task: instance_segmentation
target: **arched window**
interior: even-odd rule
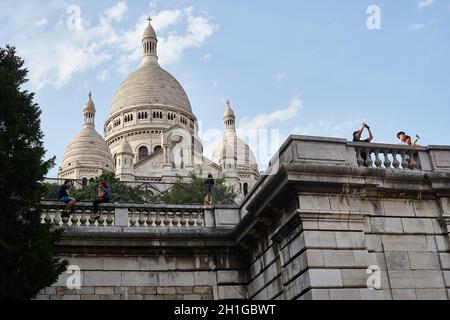
[[[148,151],[147,147],[143,146],[139,148],[139,160],[137,161],[142,161],[144,159],[148,157]]]
[[[154,150],[155,153],[163,149],[162,148],[161,146],[156,146],[155,145]]]
[[[244,196],[247,196],[248,192],[248,183],[244,183],[243,187],[244,185]]]
[[[94,177],[93,179],[92,177],[89,181],[89,183],[94,183],[95,181]]]
[[[83,178],[82,181],[82,185],[83,187],[87,186],[88,182],[88,179],[87,178]]]

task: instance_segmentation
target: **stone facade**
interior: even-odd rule
[[[78,292],[65,291],[63,277],[54,287],[46,289],[38,298],[49,299],[101,299],[106,298],[129,299],[224,299],[232,298],[260,300],[358,299],[450,299],[450,165],[450,147],[419,147],[352,143],[344,140],[301,136],[291,136],[272,160],[269,169],[238,208],[182,207],[160,208],[145,206],[141,208],[130,205],[108,211],[110,224],[106,226],[81,226],[78,220],[71,221],[59,246],[60,254],[81,267],[83,275],[83,288]],[[381,284],[377,289],[368,288],[368,280],[374,273],[367,270],[376,270]],[[188,218],[193,224],[180,225],[177,212],[193,211]],[[54,222],[56,216],[49,216],[50,204],[42,204],[49,209],[42,222]],[[158,212],[162,222],[157,224],[153,212]],[[371,155],[361,163],[361,152]]]

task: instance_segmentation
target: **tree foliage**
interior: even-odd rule
[[[41,112],[39,106],[33,102],[34,94],[20,88],[27,82],[27,71],[24,67],[24,61],[16,55],[15,48],[8,46],[0,49],[0,198],[0,299],[32,299],[41,289],[53,284],[67,267],[67,261],[61,261],[55,257],[55,244],[60,236],[60,232],[51,230],[49,226],[40,223],[40,210],[34,206],[39,202],[43,190],[40,183],[49,170],[54,164],[54,158],[44,162],[45,150],[43,146],[40,118]]]

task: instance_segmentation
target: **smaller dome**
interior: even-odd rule
[[[257,169],[257,162],[255,157],[252,151],[248,145],[241,139],[236,135],[231,136],[225,136],[225,137],[214,150],[211,160],[217,163],[222,165],[226,161],[231,161],[235,160],[238,167],[243,166],[249,166]]]
[[[62,169],[65,170],[76,167],[91,166],[98,167],[104,169],[108,169],[113,172],[114,167],[112,157],[109,148],[104,140],[96,131],[93,126],[84,126],[80,133],[71,141],[64,155],[64,160],[62,165]]]
[[[127,140],[128,139],[123,139],[121,143],[118,147],[117,152],[117,154],[127,154],[132,155],[134,154],[131,146]]]

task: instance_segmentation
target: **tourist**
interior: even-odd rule
[[[72,184],[70,180],[65,180],[64,184],[60,187],[59,191],[58,200],[61,202],[65,202],[66,206],[61,216],[63,218],[69,218],[70,216],[70,212],[74,207],[76,203],[76,199],[72,197],[71,198],[70,191],[72,187]]]
[[[399,140],[398,144],[404,144],[406,139],[405,139],[407,136],[405,132],[403,131],[401,131],[397,133],[397,137]]]
[[[362,127],[359,131],[355,131],[353,134],[353,141],[356,142],[362,142],[369,143],[373,140],[373,136],[370,128],[367,124],[363,123]],[[362,140],[362,135],[364,131],[364,129],[367,129],[369,134],[369,137],[366,139]]]
[[[359,131],[355,131],[353,134],[353,140],[354,142],[363,143],[371,143],[372,139],[373,141],[373,136],[370,128],[367,124],[363,123],[362,127]],[[365,167],[366,166],[367,154],[366,152],[362,151],[361,152],[361,158],[363,159],[364,163]],[[369,134],[369,137],[366,139],[362,140],[362,135],[364,131],[364,129],[367,129]]]
[[[206,195],[204,199],[204,204],[207,205],[211,205],[212,203],[212,196],[214,184],[215,183],[212,175],[210,173],[204,183],[204,184],[206,191]]]
[[[409,135],[405,135],[404,139],[404,143],[407,145],[411,146],[412,145],[412,141],[410,136]]]
[[[99,188],[98,193],[99,198],[94,201],[93,206],[93,211],[90,218],[96,220],[100,218],[100,214],[98,214],[99,208],[98,209],[99,204],[105,203],[109,203],[111,199],[110,192],[108,186],[108,185],[105,181],[101,181],[99,184]]]

